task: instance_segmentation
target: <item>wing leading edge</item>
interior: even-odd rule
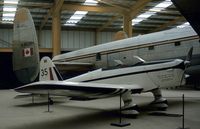
[[[57,81],[39,81],[41,82],[37,82],[29,84],[16,88],[15,87],[15,91],[24,93],[43,94],[47,94],[49,93],[53,95],[60,96],[76,97],[95,98],[99,98],[110,97],[125,93],[125,92],[130,91],[133,93],[140,93],[143,89],[143,88],[137,85],[123,85],[95,83],[81,82],[77,82]]]

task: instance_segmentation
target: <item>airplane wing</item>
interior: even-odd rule
[[[59,71],[63,73],[64,72],[74,71],[72,72],[76,71],[88,71],[92,69],[93,69],[94,65],[95,64],[89,63],[75,62],[53,62],[56,66]]]
[[[31,83],[14,89],[15,91],[23,93],[43,94],[48,94],[48,93],[52,95],[61,96],[75,97],[84,98],[99,98],[110,97],[118,95],[121,93],[126,93],[124,92],[130,91],[133,93],[139,93],[144,89],[138,85],[125,85],[109,84],[95,83],[81,82],[77,82],[57,81],[41,81],[39,82]]]

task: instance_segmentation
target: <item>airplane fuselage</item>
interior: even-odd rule
[[[164,88],[172,86],[177,86],[181,85],[180,82],[183,75],[184,65],[184,61],[179,59],[175,59],[177,60],[167,61],[153,62],[141,64],[137,66],[130,66],[118,68],[108,69],[100,69],[90,72],[81,75],[70,79],[65,80],[65,81],[70,82],[87,82],[98,83],[119,84],[130,84],[128,85],[134,84],[141,85],[139,86],[143,87],[143,92],[149,91],[156,88]],[[186,83],[184,81],[186,80],[183,80],[182,84]]]

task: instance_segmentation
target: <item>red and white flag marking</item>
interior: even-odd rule
[[[25,57],[29,57],[33,55],[33,48],[24,48],[23,51],[23,56]]]

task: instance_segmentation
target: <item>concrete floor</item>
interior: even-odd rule
[[[115,129],[120,127],[110,126],[110,123],[119,121],[119,119],[113,112],[119,108],[119,97],[114,97],[112,98],[80,102],[82,101],[68,101],[63,98],[57,99],[54,105],[50,107],[51,113],[46,112],[47,110],[46,100],[39,98],[38,97],[35,104],[31,104],[31,98],[15,99],[13,98],[18,94],[12,90],[0,90],[0,129],[90,129]],[[150,93],[144,93],[146,94],[133,95],[135,102],[139,106],[141,110],[140,115],[135,119],[125,118],[121,119],[126,122],[131,123],[131,126],[123,127],[125,129],[176,129],[181,126],[182,122],[182,117],[174,116],[158,116],[148,115],[153,110],[150,110],[148,104],[154,99]],[[176,114],[182,114],[182,94],[185,93],[185,127],[189,127],[191,129],[200,129],[200,91],[186,90],[163,90],[163,95],[167,98],[169,103],[169,107],[165,113]]]

